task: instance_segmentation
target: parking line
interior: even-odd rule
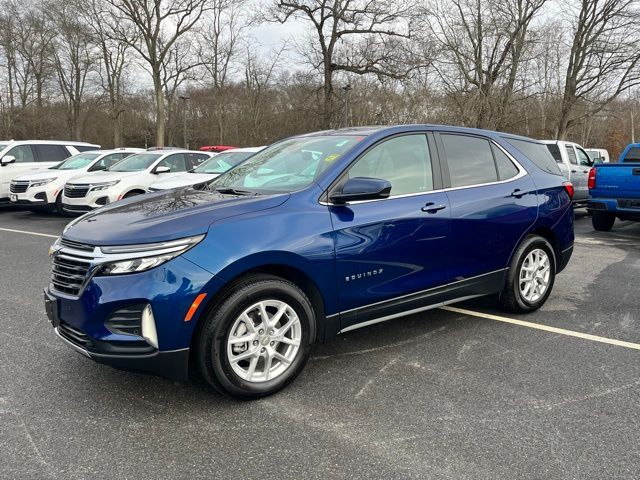
[[[0,231],[5,231],[15,233],[27,234],[30,235],[39,236],[51,238],[58,238],[58,235],[54,235],[35,232],[26,231],[13,229],[4,228],[0,228]]]
[[[455,307],[446,306],[440,308],[443,310],[496,321],[512,324],[545,331],[584,339],[597,342],[638,350],[640,350],[640,344],[613,339],[594,335],[536,323],[519,320],[501,316],[484,313]]]

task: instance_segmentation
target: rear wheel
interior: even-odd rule
[[[593,228],[597,231],[610,231],[614,225],[616,217],[612,214],[608,212],[599,211],[595,210],[596,211],[592,211],[592,222]]]
[[[540,236],[532,235],[526,238],[518,248],[513,257],[508,273],[505,287],[501,295],[503,305],[512,312],[525,313],[535,311],[545,303],[551,292],[555,281],[555,260],[552,247],[547,240]]]
[[[308,359],[315,330],[315,316],[312,305],[302,290],[295,285],[281,278],[267,275],[253,275],[238,283],[214,310],[208,313],[196,340],[196,354],[202,376],[216,391],[242,399],[253,399],[272,394],[288,385],[303,369]]]

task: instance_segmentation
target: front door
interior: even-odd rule
[[[341,311],[341,324],[343,330],[357,324],[390,316],[414,307],[419,293],[445,283],[448,258],[447,244],[449,209],[446,193],[432,191],[441,187],[439,171],[424,132],[393,137],[375,145],[362,155],[347,171],[348,178],[369,177],[389,180],[392,186],[391,195],[386,199],[329,206],[334,229],[337,267],[337,281]]]
[[[11,156],[15,157],[15,162],[8,164],[0,168],[0,201],[4,200],[8,200],[10,185],[12,179],[26,173],[29,173],[33,170],[50,166],[42,163],[38,163],[36,154],[30,145],[17,145],[6,152],[3,156]]]

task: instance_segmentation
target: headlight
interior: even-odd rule
[[[115,275],[141,272],[158,266],[180,255],[200,242],[206,235],[200,235],[172,241],[158,243],[133,245],[100,247],[100,250],[105,254],[105,260],[112,256],[113,260],[106,260],[97,272],[97,275]]]
[[[93,184],[90,189],[90,190],[94,191],[98,191],[107,189],[119,183],[119,179],[118,181],[106,182],[107,183]]]
[[[57,179],[57,177],[53,177],[51,178],[43,179],[34,181],[30,183],[30,187],[36,187],[45,185]]]

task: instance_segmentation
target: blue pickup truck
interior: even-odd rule
[[[640,143],[632,143],[626,147],[617,163],[598,163],[589,171],[588,184],[590,199],[587,205],[592,214],[592,221],[594,229],[598,231],[609,231],[613,227],[615,219],[640,221]]]

